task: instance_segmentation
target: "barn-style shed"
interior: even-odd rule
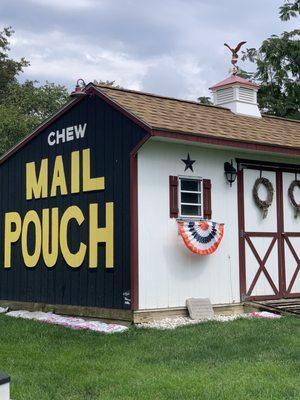
[[[1,159],[0,178],[2,187],[0,204],[2,241],[0,247],[3,263],[0,272],[0,303],[21,307],[33,307],[110,319],[141,320],[152,316],[184,313],[187,297],[209,297],[216,309],[236,306],[239,310],[245,300],[300,297],[300,122],[260,114],[256,101],[257,85],[234,75],[212,87],[215,106],[105,86],[86,85],[83,95],[73,100]]]

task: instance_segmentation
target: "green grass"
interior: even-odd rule
[[[183,327],[173,331],[165,331],[130,329],[127,333],[104,336],[93,332],[77,331],[41,323],[17,319],[0,315],[0,370],[11,375],[12,400],[33,400],[148,399],[186,399],[241,400],[300,399],[300,318],[285,317],[279,320],[238,320],[227,323],[209,322],[195,326]]]

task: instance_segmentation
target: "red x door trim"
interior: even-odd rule
[[[285,296],[287,296],[290,294],[296,279],[299,273],[300,269],[300,259],[297,254],[291,242],[289,237],[300,237],[300,234],[293,234],[285,233],[282,235],[292,254],[294,258],[297,263],[297,265],[291,280],[287,289],[286,288]],[[298,294],[292,294],[295,295],[300,295]]]
[[[274,234],[273,238],[266,252],[265,256],[261,259],[254,245],[249,236],[245,232],[245,239],[252,251],[259,265],[259,267],[251,284],[246,294],[247,297],[250,297],[253,290],[258,280],[258,279],[262,272],[263,272],[265,276],[270,284],[273,290],[275,295],[279,295],[279,291],[276,287],[276,286],[267,270],[266,265],[266,263],[273,249],[275,244],[277,241],[277,235]],[[250,236],[254,237],[254,234]],[[262,237],[261,235],[258,237]]]

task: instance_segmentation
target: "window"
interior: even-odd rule
[[[180,217],[194,217],[203,218],[203,200],[202,179],[189,178],[183,177],[179,177],[179,211]]]
[[[212,210],[211,191],[212,185],[210,179],[204,179],[182,176],[169,176],[169,212],[170,218],[185,218],[212,219]]]

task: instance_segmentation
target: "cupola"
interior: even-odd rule
[[[228,108],[233,112],[237,114],[247,115],[254,117],[261,117],[260,111],[258,107],[257,98],[258,85],[248,80],[235,75],[231,75],[231,76],[224,80],[218,83],[210,88],[213,94],[213,98],[214,104]]]
[[[232,55],[231,62],[232,66],[232,75],[224,80],[216,84],[210,88],[213,94],[214,105],[222,106],[228,108],[235,113],[260,118],[261,116],[257,101],[257,93],[260,86],[237,75],[238,69],[236,65],[239,57],[238,53],[240,49],[246,42],[242,40],[235,48],[231,48],[227,43],[223,43],[230,51]]]

